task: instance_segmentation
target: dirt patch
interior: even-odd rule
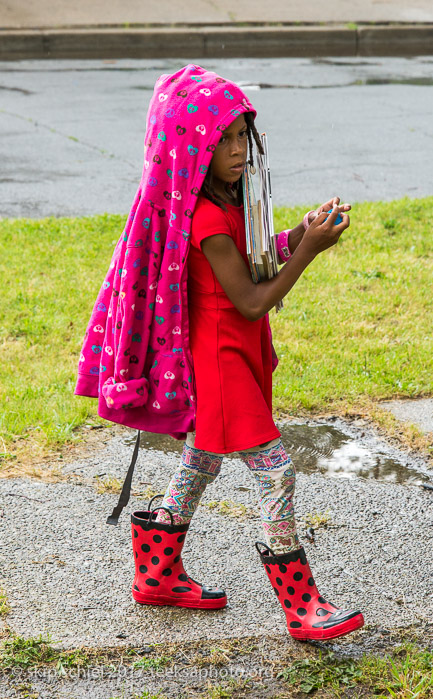
[[[39,444],[33,443],[30,438],[22,441],[22,446],[17,446],[15,453],[0,461],[0,478],[15,478],[19,477],[32,478],[48,482],[56,482],[71,480],[71,476],[63,473],[62,469],[68,464],[81,459],[86,459],[103,450],[110,439],[117,436],[130,433],[129,429],[115,423],[108,425],[82,426],[75,431],[76,441],[50,450],[42,449]]]

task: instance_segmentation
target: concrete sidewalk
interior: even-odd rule
[[[7,0],[0,0],[0,59],[45,58],[202,58],[235,57],[418,55],[433,53],[433,6],[430,0],[415,0],[409,5],[406,0],[333,0],[328,3],[318,0],[309,2],[277,0],[270,5],[256,0],[241,0],[235,5],[224,0],[217,4],[199,0],[192,0],[188,4],[166,0],[151,5],[135,0],[90,3],[79,0],[74,3],[44,0],[32,4],[19,0],[12,4]]]
[[[311,23],[315,24],[330,23],[344,24],[351,23],[363,24],[374,23],[386,24],[393,23],[433,23],[433,5],[431,0],[386,0],[331,0],[325,3],[321,0],[311,0],[307,3],[302,0],[275,0],[271,4],[260,0],[238,0],[235,4],[230,0],[220,0],[216,3],[205,0],[191,0],[187,3],[176,0],[160,0],[152,3],[139,0],[112,0],[108,3],[103,0],[67,2],[63,0],[40,0],[36,3],[30,3],[26,0],[0,0],[0,27],[11,29],[31,29],[38,28],[132,26],[165,26],[182,25],[195,26],[220,24],[233,25],[246,23],[260,25],[273,23],[288,24]]]

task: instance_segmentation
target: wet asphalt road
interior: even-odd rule
[[[433,131],[433,56],[411,59],[321,59],[215,60],[206,62],[206,66],[241,84],[258,109],[260,130],[267,130],[269,138],[275,204],[321,203],[336,193],[345,201],[388,200],[404,196],[417,197],[433,194],[433,165],[431,154]],[[161,73],[174,71],[186,60],[123,61],[29,61],[0,63],[0,216],[15,216],[77,215],[128,211],[141,175],[145,117],[154,82]]]

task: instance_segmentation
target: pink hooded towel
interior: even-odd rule
[[[81,353],[75,395],[98,397],[98,412],[101,417],[136,429],[159,433],[168,433],[180,439],[195,428],[195,399],[194,374],[188,334],[187,260],[192,216],[203,181],[222,131],[242,113],[255,111],[248,99],[236,85],[196,65],[188,65],[172,75],[162,75],[156,84],[147,115],[143,175],[124,230],[116,246],[110,266],[97,298],[86,333]]]

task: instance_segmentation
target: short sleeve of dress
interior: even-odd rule
[[[200,198],[193,216],[191,232],[191,245],[201,250],[201,244],[204,239],[211,236],[220,234],[227,235],[233,238],[233,234],[227,214],[225,211],[205,198]]]

